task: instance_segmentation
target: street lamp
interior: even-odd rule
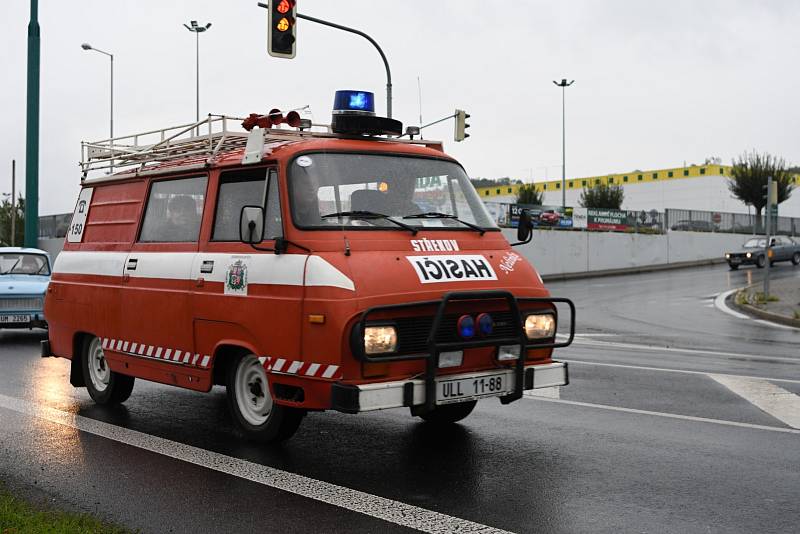
[[[84,50],[90,51],[89,50],[98,52],[107,56],[110,58],[110,145],[112,158],[111,159],[110,170],[113,174],[113,139],[114,135],[113,120],[114,101],[113,96],[114,79],[113,75],[114,71],[114,56],[110,53],[93,47],[87,43],[83,43],[80,47]]]
[[[560,83],[553,80],[554,84],[562,88],[562,182],[561,186],[562,192],[562,210],[565,210],[565,195],[566,191],[565,176],[565,88],[573,84],[574,80],[567,82],[567,79],[562,79]]]
[[[184,27],[191,32],[196,33],[196,122],[199,122],[199,35],[207,30],[211,27],[211,23],[208,23],[204,26],[199,26],[196,20],[190,21],[190,25],[184,24]],[[197,130],[197,135],[199,135],[199,126]]]

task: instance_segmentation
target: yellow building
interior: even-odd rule
[[[579,178],[567,178],[566,183],[567,191],[593,187],[598,184],[619,185],[626,186],[641,183],[648,183],[679,180],[689,178],[699,178],[705,176],[730,176],[732,167],[728,165],[710,165],[693,165],[685,167],[640,171],[640,170],[624,173],[602,175]],[[516,197],[521,184],[485,187],[477,188],[479,195],[486,200],[496,200],[491,197]],[[560,191],[562,181],[558,179],[535,183],[535,190],[542,192]],[[800,175],[794,175],[794,183],[800,186]]]

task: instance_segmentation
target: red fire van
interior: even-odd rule
[[[57,256],[44,307],[51,328],[42,354],[71,359],[70,383],[86,389],[98,404],[123,403],[130,395],[136,378],[207,392],[215,385],[226,385],[232,417],[246,435],[266,442],[290,438],[308,410],[334,410],[350,413],[404,406],[429,423],[451,423],[467,416],[480,398],[497,397],[505,404],[520,398],[524,390],[568,384],[566,364],[551,359],[553,349],[571,343],[574,330],[574,306],[566,299],[550,298],[534,268],[511,248],[487,212],[462,167],[437,142],[402,139],[400,122],[375,116],[363,103],[371,104],[371,94],[349,92],[336,98],[340,105],[327,131],[317,131],[294,113],[284,118],[278,111],[242,119],[214,115],[201,122],[83,145],[82,186],[63,251]],[[569,336],[556,340],[557,303],[570,311]],[[530,239],[530,219],[523,216],[519,231],[522,242]]]

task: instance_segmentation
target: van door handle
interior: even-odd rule
[[[136,270],[138,262],[138,259],[130,258],[132,259],[128,259],[128,260],[126,268],[128,270]]]

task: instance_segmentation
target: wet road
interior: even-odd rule
[[[351,416],[331,412],[310,414],[294,438],[281,447],[258,446],[236,438],[220,387],[205,395],[139,381],[124,408],[108,409],[93,405],[86,392],[68,385],[68,361],[38,358],[39,333],[0,333],[0,479],[15,489],[148,532],[239,532],[250,530],[281,532],[509,531],[520,532],[787,532],[796,530],[800,515],[800,432],[793,427],[791,402],[800,392],[800,331],[771,327],[725,314],[713,306],[713,297],[761,275],[761,271],[712,267],[547,284],[554,295],[572,297],[578,305],[578,338],[574,346],[560,351],[560,358],[570,361],[570,384],[555,398],[529,397],[505,407],[495,400],[482,401],[471,417],[446,431],[433,431],[401,410]],[[784,405],[764,404],[761,392],[784,390]],[[800,268],[776,266],[772,276],[800,278]]]

